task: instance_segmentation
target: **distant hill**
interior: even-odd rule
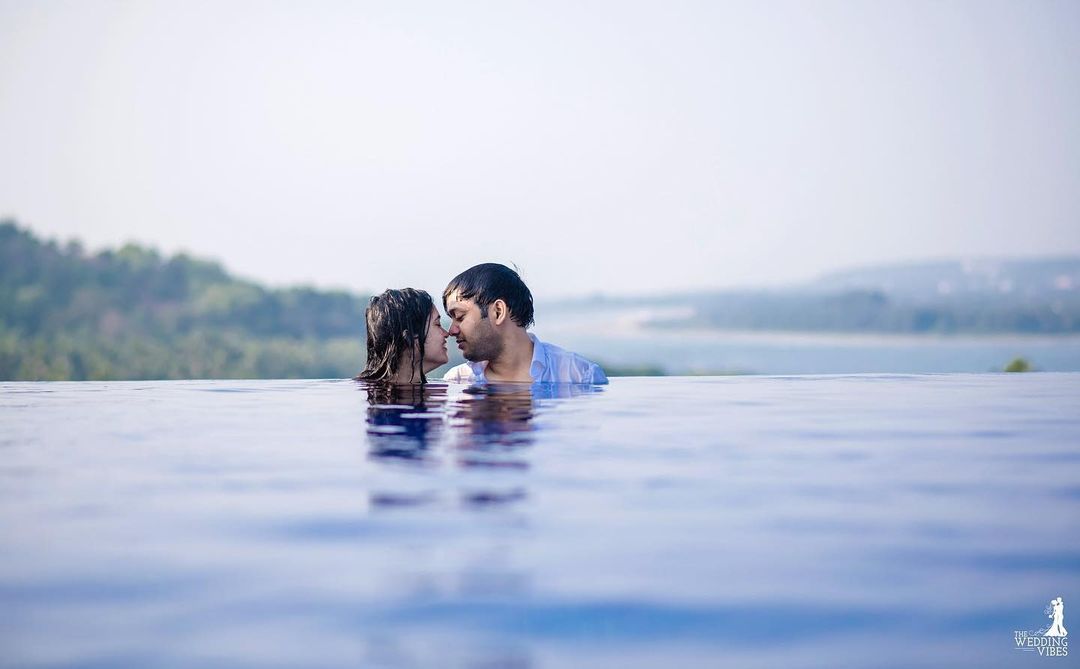
[[[88,255],[78,242],[42,241],[12,221],[0,221],[0,380],[238,378],[339,378],[353,375],[361,368],[365,297],[341,291],[322,291],[309,288],[270,289],[230,276],[220,265],[181,254],[166,258],[155,251],[135,245]]]

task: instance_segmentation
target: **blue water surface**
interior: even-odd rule
[[[1049,599],[1064,597],[1067,628],[1080,622],[1080,538],[1080,374],[670,378],[618,378],[605,388],[448,386],[370,391],[351,381],[227,381],[0,384],[0,667],[747,667],[1070,666],[1075,658],[1049,658],[1015,648],[1014,631],[1044,628]]]

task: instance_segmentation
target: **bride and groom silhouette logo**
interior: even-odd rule
[[[1067,631],[1063,624],[1064,613],[1063,612],[1063,600],[1060,596],[1055,599],[1052,599],[1044,611],[1047,616],[1052,619],[1052,624],[1043,632],[1043,636],[1063,637],[1067,636]]]

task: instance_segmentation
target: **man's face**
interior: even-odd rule
[[[455,337],[459,348],[464,358],[473,362],[491,360],[498,357],[502,350],[502,341],[489,318],[484,318],[478,305],[472,299],[462,299],[456,290],[448,296],[446,304],[447,312],[451,319],[449,335]]]

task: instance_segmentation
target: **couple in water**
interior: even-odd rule
[[[443,380],[460,383],[550,383],[605,384],[608,379],[599,366],[579,355],[542,341],[526,330],[533,322],[533,300],[531,292],[514,270],[496,263],[485,263],[470,268],[451,280],[443,292],[443,306],[451,321],[450,330],[443,329],[440,315],[430,295],[425,291],[409,288],[388,290],[371,298],[366,311],[367,341],[367,364],[357,379],[401,384],[426,383],[428,373],[448,362],[447,337],[453,337],[467,362],[448,371]]]

